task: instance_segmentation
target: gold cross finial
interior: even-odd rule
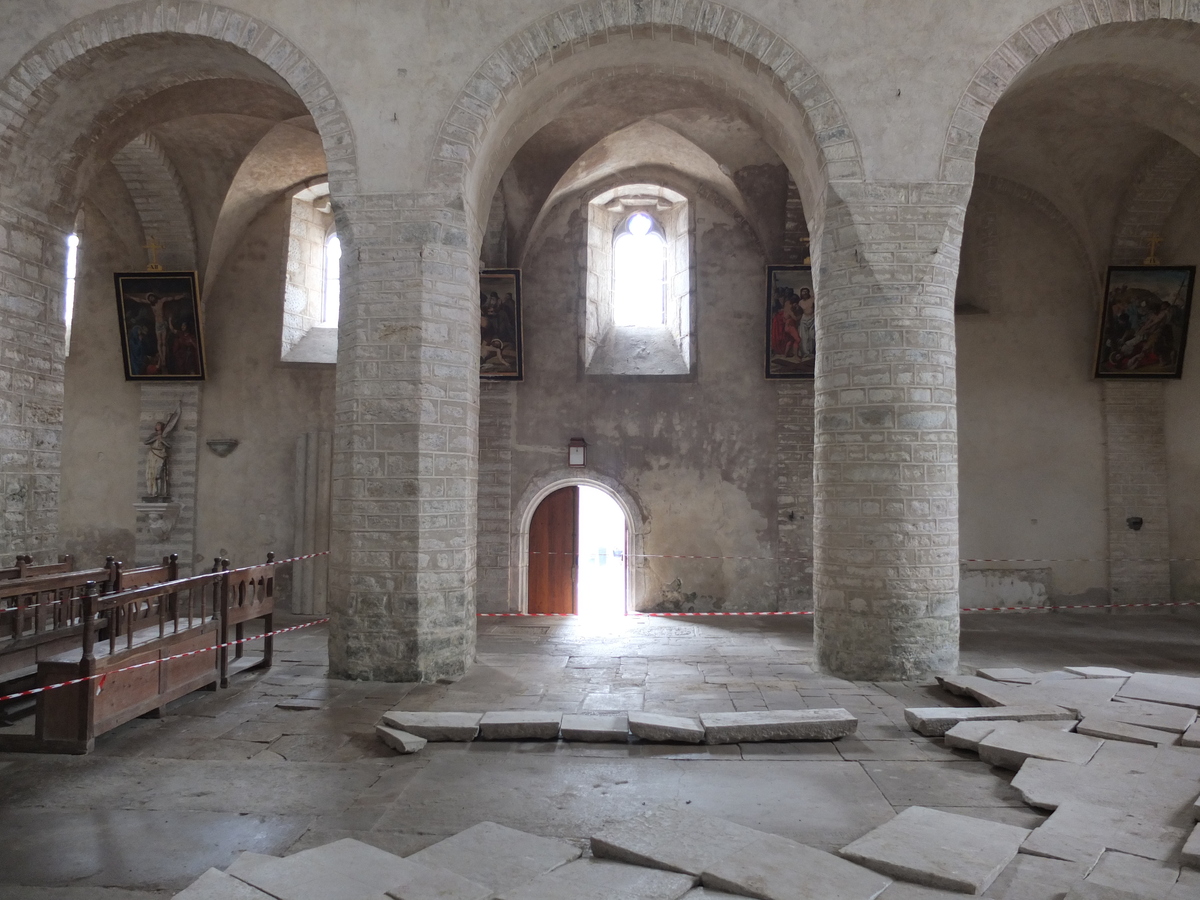
[[[159,263],[157,258],[158,252],[165,248],[158,242],[154,236],[149,236],[148,244],[144,245],[144,249],[149,250],[150,260],[147,266],[147,271],[156,272],[163,271],[163,266]]]
[[[1155,266],[1162,265],[1156,255],[1157,248],[1164,240],[1160,234],[1156,233],[1152,233],[1147,238],[1149,245],[1149,254],[1144,261],[1143,265],[1150,266]]]

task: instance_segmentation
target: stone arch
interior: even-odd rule
[[[168,270],[193,270],[197,268],[196,239],[192,215],[186,191],[174,166],[152,134],[146,131],[117,152],[112,161],[130,194],[141,221],[144,237],[152,236],[165,247],[158,261]]]
[[[37,161],[25,160],[38,129],[59,96],[59,86],[109,49],[119,54],[123,43],[140,38],[182,36],[238,50],[264,65],[293,90],[313,116],[325,148],[332,184],[338,195],[354,194],[357,189],[356,147],[349,120],[327,78],[297,45],[262,21],[245,13],[195,0],[140,0],[80,18],[35,46],[0,82],[0,185],[13,185],[14,175]],[[111,122],[133,103],[146,97],[129,97],[107,113]],[[50,219],[65,219],[75,213],[59,204],[57,209],[42,210]],[[66,185],[65,171],[80,160],[77,152],[75,158],[61,161],[59,183]]]
[[[428,178],[430,189],[461,196],[469,210],[486,210],[489,197],[480,197],[485,140],[498,119],[522,89],[554,67],[597,46],[624,40],[674,42],[697,47],[734,61],[760,79],[795,110],[809,157],[819,171],[805,173],[816,185],[807,198],[810,216],[815,213],[828,181],[863,181],[864,171],[860,147],[846,115],[822,77],[795,46],[751,16],[717,2],[660,3],[637,0],[586,0],[541,18],[502,44],[476,71],[453,104],[436,140]]]
[[[513,519],[515,527],[511,537],[511,552],[516,564],[512,569],[514,595],[518,604],[517,611],[526,612],[528,608],[528,577],[529,537],[533,515],[544,499],[556,490],[573,486],[586,486],[598,489],[610,496],[623,511],[629,531],[628,541],[629,559],[626,568],[626,595],[627,611],[635,610],[637,598],[644,594],[645,570],[644,540],[651,528],[649,519],[638,501],[615,479],[593,473],[583,473],[567,468],[560,468],[532,480],[515,506]]]
[[[991,110],[1010,86],[1036,61],[1071,37],[1106,25],[1160,21],[1200,22],[1200,6],[1180,0],[1154,0],[1150,2],[1128,3],[1105,0],[1072,0],[1034,18],[1008,37],[979,68],[960,100],[949,124],[941,158],[939,175],[942,182],[968,184],[973,182],[975,156],[983,130]]]

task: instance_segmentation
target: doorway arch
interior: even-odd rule
[[[530,533],[534,514],[543,500],[562,488],[582,486],[597,489],[614,500],[624,515],[626,523],[625,605],[627,613],[637,610],[637,600],[643,593],[645,569],[644,540],[650,529],[650,524],[636,499],[615,480],[595,474],[583,474],[567,469],[545,475],[532,481],[517,503],[514,518],[516,526],[511,539],[512,557],[517,562],[511,571],[513,594],[517,600],[517,612],[525,613],[529,612],[529,567]]]

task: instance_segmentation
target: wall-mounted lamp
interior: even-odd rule
[[[586,452],[587,442],[582,438],[573,438],[569,440],[568,451],[568,467],[586,467]]]
[[[1142,517],[1138,516],[1131,516],[1126,519],[1127,526],[1132,530],[1139,531],[1142,527],[1144,523]]]

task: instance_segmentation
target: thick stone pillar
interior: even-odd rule
[[[340,198],[335,212],[343,250],[334,452],[332,558],[330,572],[330,668],[332,677],[394,681],[428,681],[461,675],[474,657],[479,386],[477,277],[461,202],[450,196],[388,194]]]
[[[827,672],[855,680],[901,680],[957,670],[959,628],[955,340],[953,310],[962,222],[968,186],[835,183],[830,190],[816,248],[818,358],[815,383],[814,545],[815,634],[818,663]]]

